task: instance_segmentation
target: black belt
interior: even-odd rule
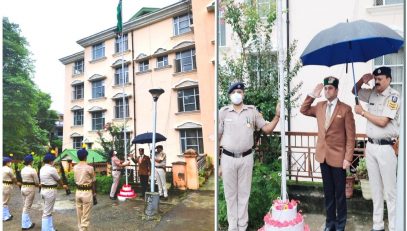
[[[160,168],[165,170],[165,167],[159,166],[155,166],[156,168]]]
[[[250,149],[242,153],[234,153],[227,151],[229,150],[223,149],[223,153],[229,156],[236,158],[244,157],[252,153],[252,149]]]
[[[35,185],[35,183],[33,182],[22,182],[22,185]]]
[[[46,189],[57,189],[57,185],[58,187],[57,183],[56,185],[41,185],[41,188]]]
[[[3,184],[10,185],[14,184],[13,183],[13,181],[3,181]]]
[[[368,141],[371,143],[381,145],[393,145],[394,143],[394,141],[387,139],[376,139],[368,138]]]
[[[111,171],[122,171],[122,169],[114,169]]]
[[[78,190],[92,190],[92,185],[76,185]]]

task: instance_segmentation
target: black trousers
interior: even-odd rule
[[[148,186],[148,180],[149,176],[147,175],[140,175],[139,178],[140,176],[140,181],[142,189],[142,196],[144,196],[147,190]]]
[[[345,191],[346,183],[346,172],[343,168],[333,167],[324,162],[320,164],[322,174],[324,193],[325,198],[326,220],[326,228],[329,228],[329,230],[344,230],[345,228],[347,217],[347,208]]]

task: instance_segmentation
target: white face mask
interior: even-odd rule
[[[242,103],[243,98],[242,94],[238,93],[234,92],[236,93],[231,94],[230,97],[231,100],[234,105],[238,105]]]

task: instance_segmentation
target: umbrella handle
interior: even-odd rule
[[[355,101],[356,105],[359,105],[359,101],[358,96],[355,96]]]

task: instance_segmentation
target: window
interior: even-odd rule
[[[92,59],[95,60],[102,58],[105,56],[105,51],[104,44],[102,43],[94,45],[92,47]]]
[[[157,57],[157,68],[161,68],[167,66],[168,64],[168,56],[160,56],[162,57]]]
[[[128,35],[126,34],[124,35],[123,36],[123,37],[116,38],[115,45],[115,51],[116,53],[123,52],[128,50]]]
[[[138,63],[139,65],[139,72],[143,72],[148,71],[149,67],[149,60],[144,60],[146,61],[142,61]]]
[[[270,0],[257,0],[257,6],[258,14],[260,18],[267,18],[270,12]]]
[[[92,112],[92,130],[100,130],[104,128],[104,113],[102,111],[98,111],[96,112]]]
[[[73,117],[74,121],[73,122],[74,126],[82,126],[83,124],[83,116],[84,110],[82,109],[77,110],[73,111],[74,115]]]
[[[199,99],[199,93],[198,86],[194,88],[179,90],[178,93],[178,111],[181,112],[193,111],[200,110]]]
[[[123,70],[121,66],[115,70],[115,85],[121,85],[129,82],[128,75],[128,65],[124,66],[124,72],[123,74]],[[123,76],[124,73],[124,78]]]
[[[404,70],[404,48],[403,48],[398,51],[398,53],[394,53],[378,57],[374,59],[374,69],[379,67],[382,66],[387,66],[391,68],[392,79],[391,83],[391,87],[395,89],[401,94],[403,94],[402,91],[403,87],[402,86],[402,81]]]
[[[97,98],[104,97],[105,94],[104,89],[104,84],[103,80],[99,80],[101,81],[93,81],[92,84],[92,98]]]
[[[83,99],[84,97],[84,85],[83,83],[81,84],[74,85],[72,86],[73,88],[73,99],[75,100],[79,99]]]
[[[81,137],[75,137],[71,138],[73,139],[73,148],[76,149],[80,149],[82,146],[83,136],[79,136]]]
[[[120,133],[117,134],[117,139],[120,141],[118,142],[124,143],[124,139],[123,130],[121,129]],[[130,145],[131,138],[131,134],[130,132],[126,132],[126,140],[127,145]],[[129,149],[129,146],[128,147]]]
[[[219,14],[219,25],[218,44],[219,42],[218,46],[226,46],[226,23],[224,17],[224,10],[222,9],[220,9]]]
[[[403,0],[374,0],[375,7],[376,6],[388,5],[397,4],[402,4],[403,2]]]
[[[200,128],[196,129],[186,129],[180,130],[180,135],[181,149],[183,154],[187,149],[193,148],[198,153],[204,153],[203,141],[202,134],[202,130],[203,129]]]
[[[196,62],[195,53],[195,49],[185,51],[176,53],[176,57],[175,64],[176,72],[181,72],[190,71],[196,69]]]
[[[178,35],[183,34],[187,32],[191,31],[190,27],[193,23],[192,15],[190,14],[185,14],[187,15],[183,15],[175,17],[174,18],[174,35]]]
[[[84,60],[78,60],[80,61],[75,61],[74,66],[73,74],[76,75],[82,74],[84,71]]]
[[[129,117],[129,102],[128,98],[125,98],[125,104],[123,108],[123,99],[121,98],[115,100],[115,118],[124,118],[124,107],[125,109],[125,117]]]

